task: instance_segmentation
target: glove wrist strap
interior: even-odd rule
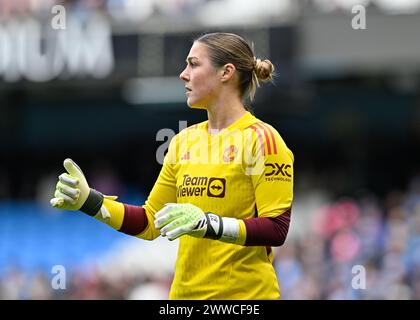
[[[206,213],[205,216],[206,216],[207,224],[207,229],[204,238],[207,238],[216,240],[220,239],[223,233],[223,221],[221,217],[215,214],[211,213]]]
[[[104,196],[98,191],[94,189],[91,188],[88,197],[82,206],[79,210],[91,216],[95,216],[99,211],[100,210],[103,203]]]
[[[207,225],[207,230],[203,238],[208,238],[225,242],[232,243],[236,243],[239,236],[239,221],[234,218],[221,217],[215,214],[211,213],[206,213]]]

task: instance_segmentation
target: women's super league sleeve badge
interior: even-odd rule
[[[235,145],[230,145],[228,148],[227,147],[223,153],[223,161],[226,162],[232,162],[235,158],[237,156],[238,150]]]

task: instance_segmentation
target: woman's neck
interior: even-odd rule
[[[239,99],[234,99],[236,100],[231,100],[232,102],[220,104],[213,105],[212,107],[207,109],[208,117],[208,131],[219,131],[226,128],[233,123],[242,117],[246,112],[246,111],[242,103]]]

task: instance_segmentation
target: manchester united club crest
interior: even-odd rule
[[[235,158],[237,155],[238,149],[233,145],[231,145],[227,148],[226,148],[223,154],[223,158],[224,162],[232,162]]]

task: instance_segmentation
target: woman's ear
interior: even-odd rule
[[[221,79],[223,83],[224,82],[228,81],[233,78],[234,74],[235,74],[236,70],[235,66],[231,63],[227,63],[229,64],[225,64],[222,69],[222,75]]]

